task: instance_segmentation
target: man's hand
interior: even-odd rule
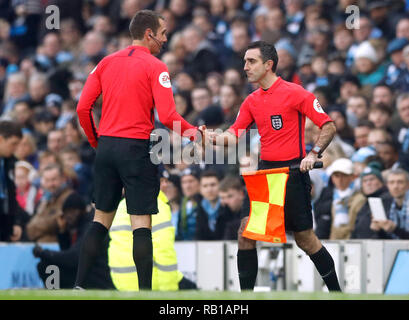
[[[393,232],[396,228],[397,226],[393,221],[389,220],[385,220],[383,221],[379,221],[379,224],[382,229],[387,232]]]
[[[35,258],[36,257],[40,257],[43,251],[43,248],[36,243],[32,251],[32,252]]]
[[[18,225],[14,225],[13,228],[13,233],[10,238],[11,241],[15,242],[20,240],[22,235],[22,227]]]
[[[311,152],[301,161],[300,166],[300,171],[302,172],[306,172],[313,169],[315,163],[318,159],[318,155],[314,153]]]
[[[378,232],[381,228],[380,223],[379,225],[379,221],[373,220],[372,220],[370,225],[370,229],[376,232]]]

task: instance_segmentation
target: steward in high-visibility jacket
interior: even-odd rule
[[[174,246],[175,236],[175,229],[171,221],[171,210],[166,196],[161,190],[158,197],[158,213],[152,216],[153,265],[152,282],[152,290],[166,291],[179,290],[178,286],[184,275],[177,268],[177,258]],[[109,231],[109,235],[111,239],[108,251],[108,261],[111,272],[112,281],[117,289],[121,291],[138,291],[138,279],[132,253],[133,241],[133,235],[129,216],[127,212],[125,198],[119,204],[112,226]]]

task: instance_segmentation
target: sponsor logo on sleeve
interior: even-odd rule
[[[171,84],[170,77],[168,73],[169,72],[162,72],[159,76],[159,82],[163,87],[167,88],[171,88]]]
[[[317,111],[319,113],[324,113],[324,111],[317,99],[315,99],[313,103],[313,106],[316,112]]]

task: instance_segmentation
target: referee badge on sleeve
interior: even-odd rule
[[[272,115],[271,118],[271,122],[273,129],[278,130],[280,130],[283,126],[282,116],[280,115]]]

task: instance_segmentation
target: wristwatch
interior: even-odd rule
[[[313,153],[318,155],[319,158],[321,155],[321,149],[320,147],[316,145],[316,146],[313,147],[311,151]]]

